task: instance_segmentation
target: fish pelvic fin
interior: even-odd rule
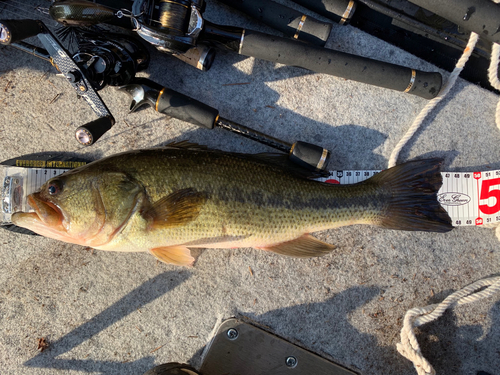
[[[413,231],[447,232],[453,229],[451,219],[447,212],[440,204],[437,199],[437,194],[442,184],[442,176],[440,172],[443,159],[426,159],[407,162],[381,172],[365,182],[379,184],[390,196],[389,203],[378,225],[390,229]]]
[[[160,199],[143,212],[143,217],[150,220],[150,229],[170,227],[174,227],[187,224],[197,218],[200,210],[206,200],[206,194],[199,192],[191,188],[186,188],[174,192]]]
[[[191,255],[190,250],[186,247],[182,245],[178,245],[176,246],[160,247],[151,249],[149,250],[151,254],[164,263],[182,266],[192,266],[195,260]]]
[[[321,241],[308,234],[301,235],[302,236],[292,240],[260,248],[264,250],[271,251],[283,255],[294,257],[302,258],[319,257],[330,253],[336,246]]]

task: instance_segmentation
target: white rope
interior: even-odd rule
[[[440,317],[451,306],[474,302],[500,292],[500,277],[493,277],[478,281],[450,295],[439,304],[408,310],[405,316],[401,333],[401,342],[397,344],[397,349],[400,354],[412,361],[416,370],[419,375],[436,375],[435,370],[422,354],[414,332],[415,328]],[[401,150],[417,131],[425,118],[448,93],[455,83],[459,75],[469,58],[479,38],[478,34],[471,32],[470,38],[462,55],[439,94],[426,105],[415,119],[407,132],[397,145],[391,154],[388,164],[389,168],[395,166]],[[493,42],[490,65],[488,69],[488,76],[490,83],[495,89],[500,90],[500,82],[498,76],[498,68],[500,61],[500,45]],[[500,99],[496,106],[495,119],[496,125],[500,130]],[[496,236],[500,241],[500,225],[496,230]],[[500,3],[500,0],[492,0],[496,3]]]
[[[455,83],[458,77],[473,51],[479,37],[477,33],[471,32],[469,40],[463,54],[457,63],[448,80],[436,97],[429,101],[416,118],[406,133],[393,150],[389,160],[388,167],[390,168],[396,165],[397,159],[401,150],[412,137],[423,122],[425,118],[431,111],[448,93]]]
[[[490,83],[495,89],[500,90],[500,82],[498,76],[498,68],[500,61],[500,45],[495,43],[492,46],[492,51],[490,63],[488,70],[488,76]],[[497,104],[495,116],[496,125],[500,130],[500,99]]]
[[[419,375],[435,375],[436,373],[431,364],[426,360],[422,354],[413,329],[438,318],[450,307],[456,305],[460,305],[477,301],[492,296],[500,291],[500,277],[492,277],[480,280],[450,295],[439,304],[435,304],[425,307],[409,309],[405,316],[401,333],[401,342],[397,344],[397,349],[400,354],[412,361],[416,370]]]

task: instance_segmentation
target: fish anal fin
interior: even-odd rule
[[[302,258],[319,257],[330,253],[336,246],[321,241],[308,234],[301,235],[302,236],[292,240],[264,247],[261,247],[261,249],[274,252],[283,255]]]
[[[206,195],[191,188],[187,188],[178,190],[152,204],[148,209],[143,212],[143,216],[150,221],[150,228],[172,227],[184,225],[196,219],[202,206],[206,200]]]
[[[156,258],[165,263],[170,264],[182,266],[192,266],[195,260],[191,255],[190,250],[186,246],[180,245],[173,246],[161,247],[150,249],[150,253],[156,257]]]

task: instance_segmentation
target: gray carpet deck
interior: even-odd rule
[[[252,249],[202,251],[193,269],[159,264],[150,254],[95,251],[49,239],[0,231],[0,372],[4,374],[141,374],[156,364],[177,361],[199,365],[201,353],[218,318],[245,317],[314,352],[364,374],[416,374],[411,363],[397,353],[396,348],[405,310],[438,302],[457,289],[499,272],[499,243],[493,230],[473,227],[459,228],[445,234],[399,232],[367,226],[354,226],[318,233],[316,237],[338,246],[332,254],[321,258],[297,260]],[[415,96],[220,51],[211,70],[203,73],[165,54],[152,51],[152,64],[142,75],[220,109],[221,116],[290,142],[304,140],[332,150],[330,169],[385,169],[391,151],[427,101]],[[219,149],[250,153],[272,150],[219,129],[208,131],[159,114],[150,109],[128,115],[129,98],[110,87],[100,93],[118,122],[93,148],[80,148],[74,139],[74,128],[95,118],[87,104],[77,98],[67,82],[56,76],[50,64],[8,47],[0,47],[0,160],[33,152],[68,151],[96,158],[131,149],[153,147],[185,139]],[[500,132],[493,119],[498,96],[460,79],[449,95],[436,109],[401,154],[399,162],[422,157],[443,157],[445,171],[468,171],[500,169]],[[500,295],[480,302],[458,307],[417,331],[423,353],[435,367],[438,374],[475,374],[479,369],[496,375],[500,366]],[[349,26],[334,26],[327,46],[432,72],[436,67]],[[268,29],[209,0],[205,17],[214,22],[239,25],[264,31]],[[37,339],[45,338],[49,346],[43,353],[37,350]]]

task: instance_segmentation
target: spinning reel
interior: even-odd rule
[[[167,1],[163,0],[135,0],[129,9],[123,9],[123,0],[102,0],[97,3],[80,0],[63,0],[54,2],[48,10],[50,17],[65,26],[88,26],[103,23],[111,24],[136,31],[139,36],[162,52],[166,52],[199,69],[204,71],[209,69],[215,57],[215,48],[204,43],[198,43],[198,37],[203,25],[203,19],[201,14],[204,4],[203,0],[193,2],[182,0]]]
[[[139,14],[139,17],[131,16],[137,34],[161,51],[171,53],[184,53],[197,45],[199,35],[203,28],[204,22],[202,15],[202,9],[204,5],[204,0],[196,0],[192,1],[184,0],[144,0],[140,1],[135,1],[132,10],[132,14]]]
[[[439,72],[425,72],[360,56],[345,53],[296,40],[263,33],[256,31],[233,26],[222,26],[208,22],[201,16],[205,5],[204,0],[134,0],[130,9],[124,9],[124,0],[98,0],[98,3],[80,0],[55,1],[48,10],[53,19],[64,24],[93,24],[101,22],[113,24],[132,29],[143,39],[161,51],[172,54],[203,70],[208,70],[215,55],[212,47],[223,47],[239,54],[290,66],[300,67],[313,71],[408,93],[428,99],[434,98],[438,93],[442,85],[442,78]],[[299,22],[296,36],[300,34],[299,29],[304,26]]]

